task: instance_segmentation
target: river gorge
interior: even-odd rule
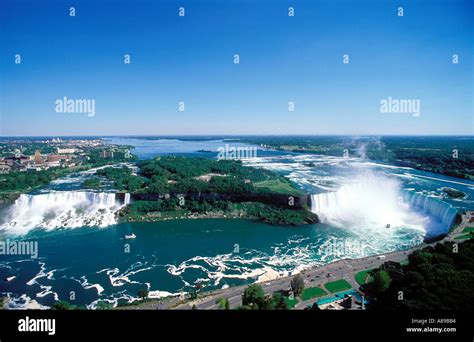
[[[257,157],[244,160],[244,165],[271,170],[286,177],[306,194],[305,202],[321,222],[297,227],[267,224],[259,221],[242,219],[223,219],[174,220],[155,222],[119,222],[117,212],[134,199],[128,195],[117,195],[112,186],[104,191],[80,190],[80,184],[94,173],[89,171],[67,176],[29,194],[22,194],[14,203],[3,209],[0,230],[3,237],[39,242],[38,258],[11,256],[2,258],[0,264],[0,292],[11,297],[10,308],[25,308],[33,302],[41,307],[51,306],[58,299],[70,300],[71,290],[75,295],[74,303],[94,308],[101,302],[115,305],[136,300],[140,290],[146,289],[156,298],[193,291],[197,284],[207,290],[272,279],[344,258],[357,258],[411,248],[430,238],[445,234],[453,225],[458,212],[474,208],[474,182],[402,167],[377,163],[358,157],[349,158],[280,152],[258,147]],[[222,140],[200,141],[186,141],[162,139],[111,138],[112,143],[133,145],[139,158],[149,158],[159,155],[171,154],[215,158],[219,147],[225,144]],[[467,194],[464,198],[450,198],[443,189],[446,185]],[[136,239],[125,239],[133,233]]]

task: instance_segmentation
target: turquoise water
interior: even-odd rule
[[[0,268],[0,279],[15,275],[14,281],[2,283],[2,292],[23,293],[45,305],[51,305],[55,298],[67,299],[71,290],[75,291],[77,304],[89,304],[98,298],[97,293],[99,288],[101,298],[115,301],[128,301],[136,297],[139,290],[148,288],[152,291],[162,291],[173,293],[193,290],[197,281],[209,289],[256,281],[267,273],[267,268],[286,274],[302,265],[313,266],[337,259],[337,255],[327,255],[322,247],[329,237],[341,239],[355,238],[349,231],[333,229],[324,225],[310,225],[302,227],[273,226],[256,221],[227,219],[206,219],[202,220],[182,220],[147,223],[119,224],[105,228],[81,228],[47,231],[37,230],[28,234],[27,238],[38,242],[40,259],[11,258],[6,267]],[[407,244],[400,243],[385,249],[406,248]],[[137,235],[135,240],[124,240],[124,236],[131,233]],[[412,241],[416,236],[406,236],[406,241]]]
[[[77,304],[94,306],[98,300],[115,304],[135,300],[139,290],[148,289],[155,298],[195,290],[198,284],[207,290],[268,279],[342,258],[355,258],[409,248],[421,243],[426,232],[422,229],[431,223],[425,213],[411,213],[407,216],[398,217],[399,208],[391,206],[390,186],[437,198],[458,209],[473,208],[474,183],[415,170],[371,163],[356,159],[290,154],[261,150],[257,159],[244,162],[249,165],[270,169],[286,176],[307,192],[316,195],[336,191],[345,185],[348,190],[335,198],[334,203],[341,205],[335,217],[330,204],[325,213],[328,222],[299,227],[275,226],[248,220],[215,219],[164,221],[153,223],[110,224],[100,228],[92,226],[79,219],[87,213],[97,214],[97,208],[79,207],[72,218],[63,221],[72,227],[64,229],[57,223],[24,230],[17,225],[2,233],[3,237],[38,242],[39,258],[34,260],[26,256],[2,256],[0,260],[0,293],[9,294],[19,307],[33,300],[48,307],[58,298]],[[144,158],[167,153],[215,157],[215,152],[196,152],[201,149],[211,151],[225,143],[220,141],[194,143],[174,141],[157,141],[114,138],[113,143],[135,144],[137,154]],[[39,200],[38,196],[50,194],[44,201],[29,208],[26,201],[21,208],[28,209],[28,218],[34,217],[42,207],[41,214],[47,216],[53,198],[60,199],[60,207],[66,207],[64,191],[73,192],[79,190],[79,185],[88,174],[68,176],[33,194],[30,199]],[[354,201],[351,192],[361,186],[374,185],[377,196],[366,196]],[[467,197],[461,200],[447,199],[442,190],[444,186],[454,187],[466,193]],[[374,209],[381,203],[390,203],[380,212]],[[385,229],[385,223],[396,222],[399,226],[392,225],[393,229]],[[137,239],[125,240],[124,236],[133,232]],[[411,226],[413,217],[421,219]],[[15,232],[22,231],[22,235],[10,235]],[[364,181],[360,184],[354,181],[360,178]],[[10,281],[4,279],[13,276],[17,277]],[[71,301],[71,290],[76,297]],[[111,213],[114,207],[106,207]],[[99,211],[101,218],[107,216]]]

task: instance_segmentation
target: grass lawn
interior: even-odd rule
[[[340,279],[332,282],[329,282],[324,285],[327,290],[333,293],[334,293],[350,289],[353,287],[344,279]]]
[[[468,226],[463,229],[463,233],[467,233],[474,232],[474,226]]]
[[[474,234],[471,232],[464,234],[454,237],[455,240],[466,240],[471,238],[474,237]]]
[[[364,285],[366,282],[367,277],[369,276],[369,272],[373,271],[372,270],[371,268],[370,270],[366,270],[359,272],[355,275],[355,278],[356,282],[360,285]]]
[[[309,288],[305,288],[301,294],[300,298],[305,301],[310,299],[320,297],[325,295],[326,293],[324,290],[318,287],[311,287]]]
[[[253,185],[258,188],[266,188],[275,193],[281,194],[294,195],[294,196],[303,195],[303,192],[299,190],[294,188],[289,184],[282,181],[278,179],[270,179],[272,180],[268,180],[254,183]]]
[[[284,299],[287,304],[288,308],[289,309],[293,308],[298,302],[296,298],[292,299],[288,299],[290,298],[285,296]]]

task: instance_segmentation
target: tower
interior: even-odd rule
[[[35,152],[34,159],[35,164],[42,164],[43,162],[41,154],[39,150],[38,150]]]

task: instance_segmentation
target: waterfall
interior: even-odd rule
[[[416,211],[420,211],[433,219],[434,226],[438,226],[439,233],[447,233],[455,222],[457,211],[453,206],[436,198],[432,197],[412,191],[404,190],[403,193],[403,199],[410,207]]]
[[[343,227],[358,228],[366,229],[375,227],[379,228],[392,227],[422,229],[430,236],[436,236],[447,232],[454,222],[457,212],[451,205],[434,198],[421,194],[401,189],[398,181],[389,177],[369,176],[365,175],[363,178],[355,179],[353,183],[345,184],[335,192],[324,193],[311,196],[311,210],[318,215],[321,222]]]
[[[125,193],[124,200],[124,206],[128,205],[130,202],[130,197],[131,199],[130,193]]]
[[[97,226],[101,227],[117,223],[116,222],[115,212],[122,207],[118,202],[114,193],[101,193],[78,191],[57,191],[48,193],[34,195],[22,194],[9,209],[2,221],[0,228],[14,234],[23,234],[34,228],[40,228],[51,229],[64,227],[69,228],[88,226]]]

